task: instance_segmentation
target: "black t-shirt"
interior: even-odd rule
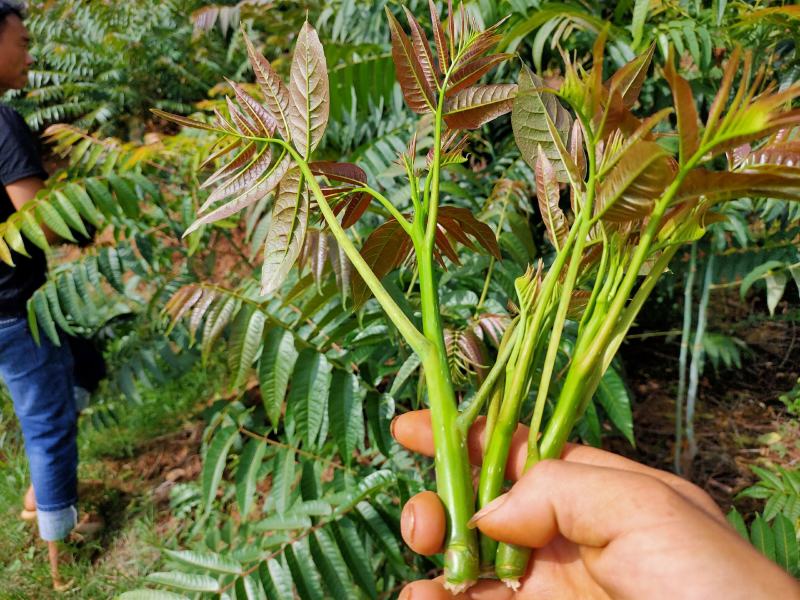
[[[9,107],[0,105],[0,222],[4,222],[16,211],[4,186],[29,177],[47,178],[41,159],[36,138],[20,115]],[[26,247],[31,259],[12,251],[12,257],[16,266],[12,267],[0,261],[0,316],[25,314],[27,301],[38,287],[45,281],[47,264],[44,253],[31,243],[26,242]]]

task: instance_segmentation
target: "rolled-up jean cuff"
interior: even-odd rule
[[[37,509],[37,515],[40,537],[46,541],[56,541],[65,538],[76,525],[78,513],[76,507],[73,505],[61,509],[49,511]]]

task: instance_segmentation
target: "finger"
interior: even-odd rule
[[[611,468],[644,474],[662,481],[717,520],[725,522],[724,514],[711,497],[699,487],[676,475],[640,464],[634,461],[609,452],[588,446],[570,443],[566,445],[561,457],[564,461]],[[430,411],[426,409],[405,413],[396,417],[392,424],[392,433],[397,441],[408,449],[421,454],[432,457],[434,453],[434,444],[430,421]],[[506,478],[516,482],[523,473],[527,455],[528,428],[519,424],[512,438],[506,470]],[[484,445],[485,418],[479,417],[469,431],[468,444],[470,459],[473,464],[481,465]]]
[[[544,547],[559,533],[570,541],[584,546],[603,547],[615,539],[633,530],[645,530],[675,519],[695,517],[703,513],[663,482],[640,473],[556,460],[546,460],[536,465],[507,493],[498,498],[476,514],[472,521],[484,533],[497,540],[534,548]]]
[[[402,445],[409,450],[430,457],[434,457],[434,443],[430,417],[430,410],[425,409],[408,412],[398,416],[392,421],[391,430],[393,437]],[[512,438],[506,469],[506,478],[516,481],[523,472],[527,451],[528,427],[519,424]],[[470,460],[474,465],[481,465],[484,446],[485,417],[479,417],[470,429],[468,436],[468,448]]]
[[[398,600],[512,600],[514,592],[502,582],[495,580],[481,580],[464,593],[454,595],[445,589],[441,577],[434,580],[420,580],[411,583],[404,588],[400,594]]]
[[[401,530],[402,536],[407,545],[415,552],[421,555],[428,556],[441,552],[444,544],[446,527],[446,517],[443,505],[437,494],[429,490],[413,496],[404,506],[401,516]]]
[[[718,521],[727,523],[724,513],[716,503],[703,489],[689,481],[672,473],[646,466],[627,458],[595,448],[578,444],[567,444],[561,458],[566,461],[611,468],[643,474],[657,479],[663,482]]]

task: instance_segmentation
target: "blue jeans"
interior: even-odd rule
[[[56,347],[42,334],[41,345],[36,344],[23,317],[0,317],[0,375],[10,392],[16,414],[21,424],[36,500],[40,536],[47,541],[63,539],[74,526],[77,518],[77,413],[73,388],[73,361],[68,346]]]

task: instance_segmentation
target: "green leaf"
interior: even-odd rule
[[[36,220],[32,212],[28,210],[17,212],[21,219],[20,230],[26,237],[38,247],[44,251],[48,251],[50,247],[45,234],[41,226]]]
[[[95,227],[99,228],[103,220],[103,215],[95,206],[86,190],[73,182],[64,187],[63,193],[79,213],[85,219]]]
[[[107,216],[117,216],[121,214],[120,207],[115,201],[113,196],[104,182],[98,179],[92,178],[85,181],[85,186],[93,201],[97,206],[101,212]]]
[[[48,283],[42,288],[47,298],[50,309],[50,313],[55,321],[62,330],[69,335],[75,335],[74,331],[70,325],[62,311],[60,302],[58,296],[56,286],[51,283]]]
[[[147,575],[146,581],[186,591],[197,592],[219,592],[221,587],[218,581],[207,575],[190,574],[175,572],[155,572]]]
[[[271,495],[274,500],[277,512],[281,515],[285,514],[291,503],[291,494],[295,479],[295,451],[292,449],[286,449],[282,448],[276,455],[274,462],[274,466]]]
[[[631,48],[637,48],[641,42],[650,2],[650,0],[635,0],[631,24],[630,29],[631,29],[632,37]]]
[[[727,515],[727,520],[739,534],[742,537],[749,543],[750,539],[747,527],[740,513],[733,507]]]
[[[44,291],[41,289],[35,292],[29,304],[29,316],[30,314],[30,306],[32,306],[36,321],[50,341],[57,346],[61,345],[55,322],[50,310],[50,306]],[[38,335],[36,337],[38,342]]]
[[[128,180],[116,175],[109,175],[108,180],[116,196],[117,201],[123,212],[126,216],[132,219],[138,219],[140,214],[138,195],[135,189]]]
[[[317,441],[323,421],[323,416],[328,412],[328,401],[332,368],[326,357],[313,349],[307,348],[300,353],[297,359],[288,396],[288,403],[296,407],[298,434],[304,441],[304,447],[314,450],[317,446]]]
[[[270,226],[265,243],[265,256],[262,270],[261,291],[262,295],[269,295],[280,287],[300,254],[304,243],[308,225],[309,211],[309,200],[307,187],[299,168],[295,167],[289,170],[281,181],[276,194]]]
[[[299,597],[303,600],[324,600],[325,596],[321,584],[321,579],[308,550],[308,543],[305,538],[285,547],[285,557],[293,578]]]
[[[388,392],[391,397],[396,397],[409,377],[415,372],[421,363],[419,356],[415,352],[407,358],[397,373]]]
[[[295,348],[292,333],[280,327],[275,327],[268,332],[263,347],[259,367],[259,381],[262,400],[265,409],[274,429],[277,429],[280,420],[283,403],[289,382],[298,354]]]
[[[334,372],[332,381],[329,408],[330,427],[337,444],[342,460],[347,464],[351,464],[356,445],[364,438],[364,423],[357,377],[349,372],[338,370]]]
[[[322,577],[323,582],[331,597],[336,600],[348,600],[359,596],[349,576],[349,571],[337,545],[325,529],[320,529],[309,537],[309,544],[312,555]]]
[[[371,598],[377,597],[375,577],[367,553],[355,527],[350,519],[344,518],[334,522],[329,526],[344,560],[353,576],[355,583]]]
[[[260,563],[258,568],[259,578],[270,600],[293,600],[292,578],[280,564],[277,560],[272,559]]]
[[[263,332],[267,316],[260,310],[249,305],[239,312],[233,324],[229,343],[228,358],[229,367],[234,375],[233,387],[238,388],[245,384],[246,379],[261,344]]]
[[[164,549],[163,552],[171,558],[185,564],[205,570],[219,573],[239,575],[243,574],[243,567],[239,562],[212,552],[179,551]]]
[[[240,457],[236,475],[236,499],[242,519],[247,518],[252,508],[254,495],[256,490],[257,478],[267,446],[266,442],[262,440],[252,439],[246,444]]]
[[[774,316],[775,309],[782,298],[788,281],[787,273],[778,270],[778,272],[767,274],[765,278],[767,293],[767,304],[771,316]]]
[[[85,227],[77,208],[74,206],[72,201],[61,191],[55,191],[52,197],[54,205],[63,219],[70,228],[80,233],[84,238],[88,238],[89,234]]]
[[[216,432],[209,445],[204,458],[202,476],[202,495],[205,514],[210,512],[225,468],[229,450],[239,436],[238,427],[230,426]]]
[[[635,442],[633,424],[633,418],[629,395],[623,379],[615,369],[609,369],[603,376],[597,389],[596,397],[611,421],[614,425],[635,448]]]
[[[369,532],[372,538],[376,543],[386,554],[393,569],[401,576],[406,573],[407,568],[395,536],[384,521],[381,516],[368,502],[364,501],[359,503],[355,511]]]
[[[125,289],[122,277],[123,267],[120,257],[116,249],[109,247],[102,247],[98,253],[97,258],[97,264],[101,273],[105,277],[115,290],[121,293],[125,293]]]
[[[780,476],[772,471],[755,465],[751,465],[750,468],[766,485],[777,491],[787,491],[784,482]]]
[[[775,542],[774,534],[764,518],[757,514],[754,521],[751,526],[751,542],[759,551],[769,559],[774,561],[776,557]]]
[[[46,201],[41,201],[36,204],[35,211],[43,224],[49,229],[63,239],[73,242],[76,242],[69,227],[57,210]]]
[[[548,115],[558,133],[562,145],[566,144],[572,124],[572,118],[553,94],[537,91],[545,86],[544,82],[527,67],[523,67],[519,77],[519,90],[513,103],[511,121],[516,143],[524,160],[532,169],[536,168],[538,152],[540,146],[552,164],[559,182],[564,183],[568,181],[567,168],[562,160],[547,121]]]
[[[796,535],[795,529],[790,519],[783,515],[778,514],[772,527],[775,541],[775,559],[776,563],[790,573],[794,573],[800,563],[800,552]]]

